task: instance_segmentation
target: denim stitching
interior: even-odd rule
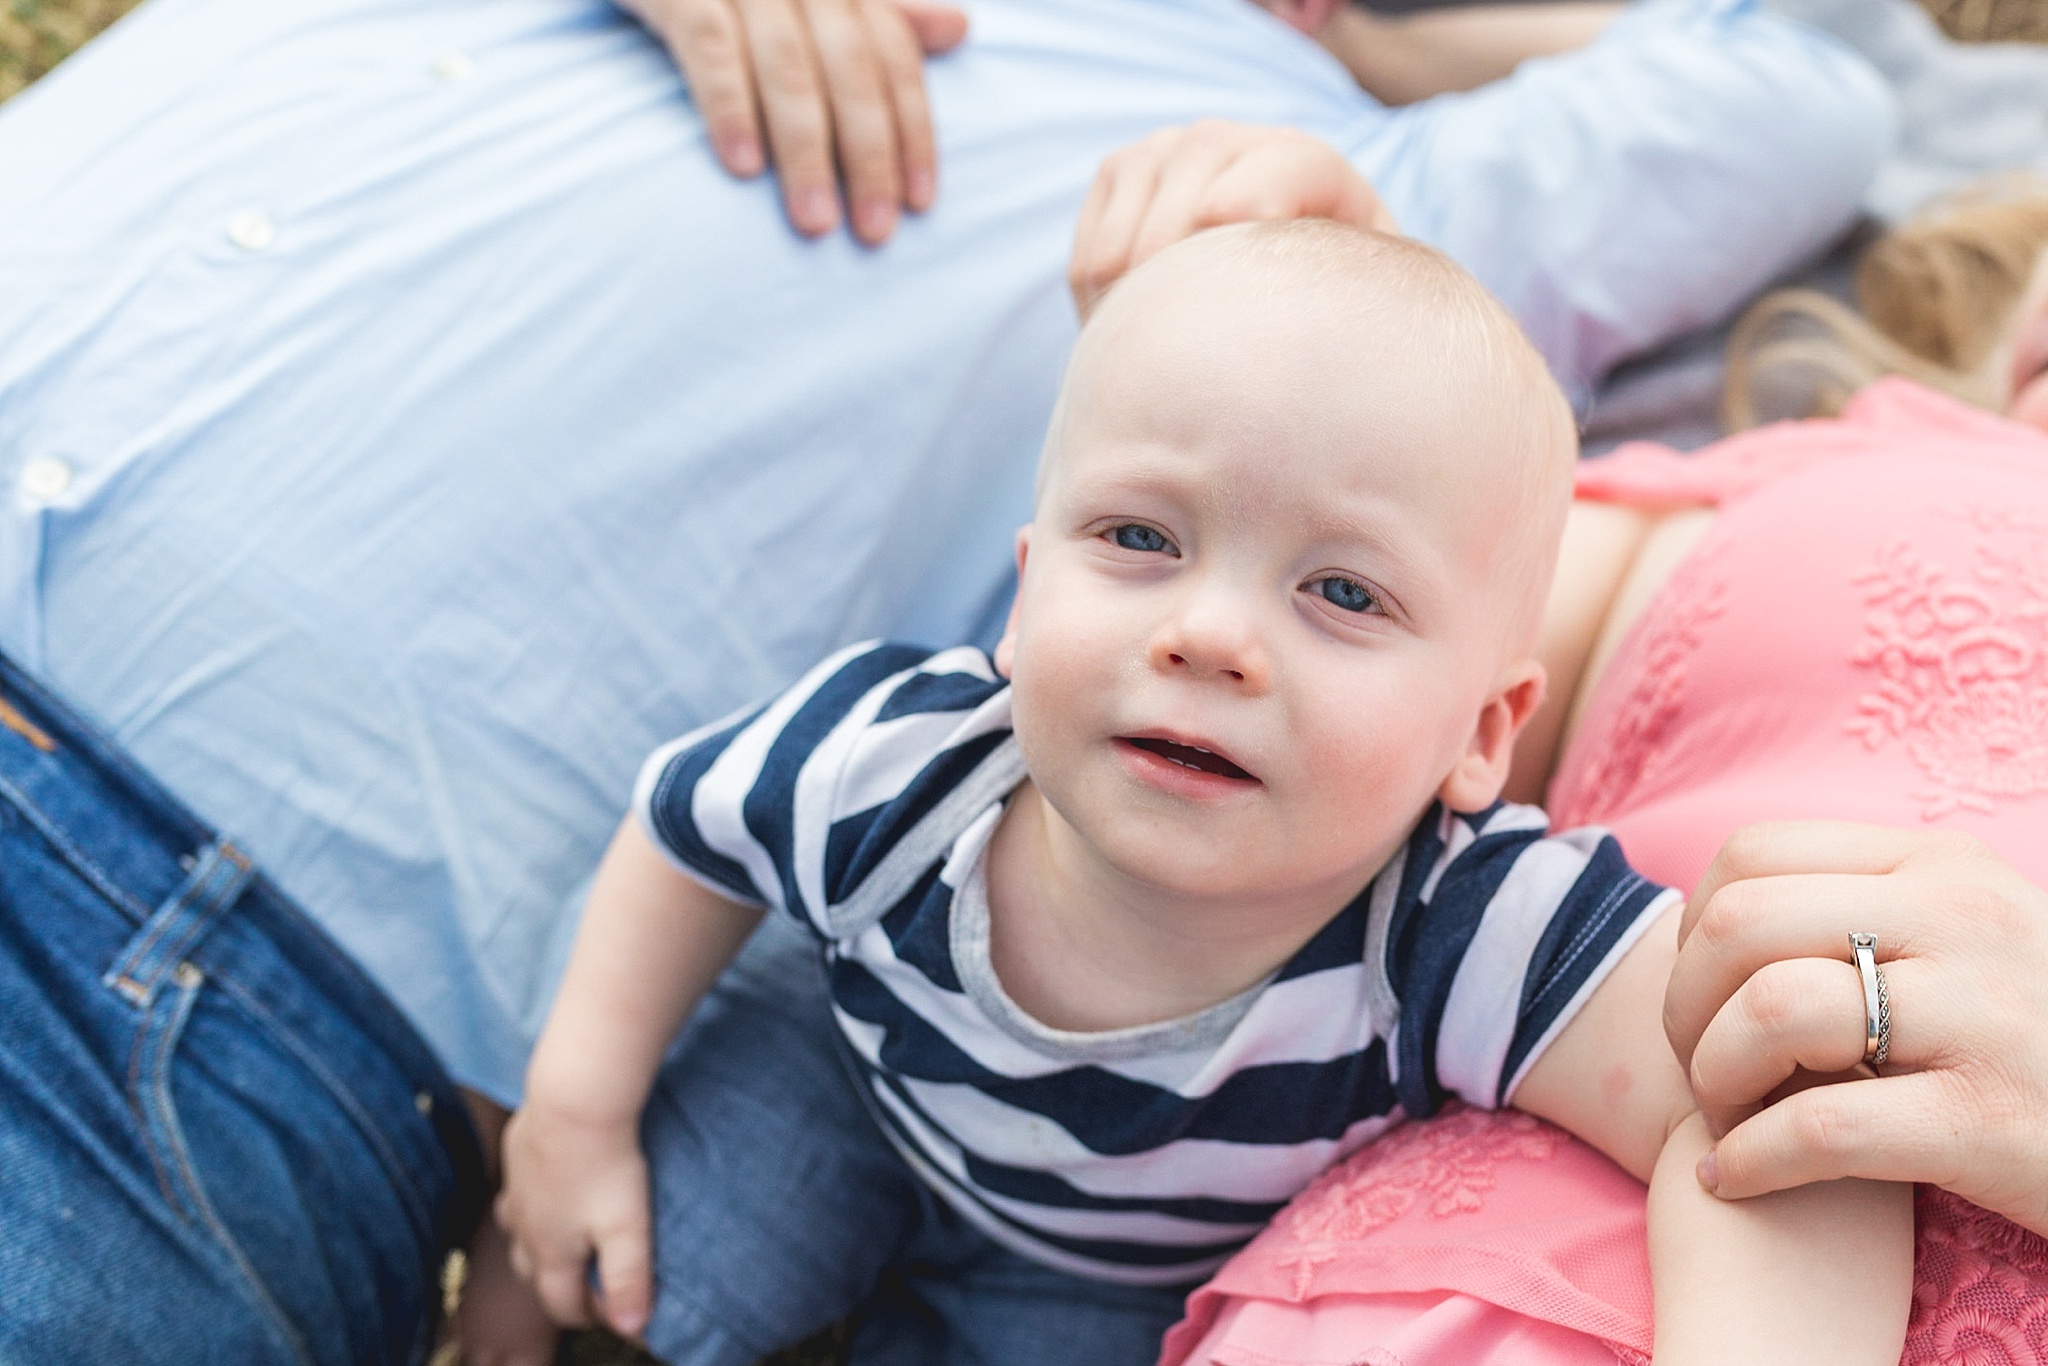
[[[0,796],[16,808],[33,828],[74,872],[113,907],[138,922],[146,922],[151,913],[150,908],[127,894],[88,856],[69,841],[17,787],[0,775]]]
[[[173,899],[152,915],[139,942],[133,943],[101,980],[138,1005],[150,1004],[163,976],[239,895],[253,874],[248,859],[226,841],[218,841],[205,852],[205,861]],[[150,961],[159,942],[175,932],[181,935],[174,950],[166,948],[152,968]]]
[[[269,1036],[318,1078],[332,1099],[349,1115],[391,1173],[394,1187],[407,1204],[418,1231],[431,1235],[435,1223],[429,1209],[429,1204],[380,1128],[350,1090],[326,1065],[317,1052],[303,1046],[293,1032],[283,1027],[274,1014],[227,976],[211,978],[216,987],[231,996],[263,1023]],[[437,1134],[432,1147],[442,1147]]]
[[[252,1299],[302,1366],[318,1366],[314,1356],[209,1202],[183,1138],[170,1092],[169,1077],[171,1056],[181,1038],[205,978],[181,986],[150,1013],[136,1050],[139,1063],[145,1041],[155,1041],[145,1093],[140,1088],[132,1098],[139,1109],[146,1104],[153,1123],[146,1124],[145,1132],[161,1142],[173,1162],[197,1220],[208,1229],[240,1275]],[[157,1143],[152,1143],[152,1162],[158,1162]],[[138,1089],[144,1084],[137,1076]]]

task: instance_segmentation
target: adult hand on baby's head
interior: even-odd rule
[[[1752,826],[1726,844],[1689,902],[1665,1008],[1666,1029],[1712,1125],[1726,1131],[1701,1179],[1731,1199],[1846,1176],[1931,1183],[2048,1234],[2048,894],[1969,837],[1823,822]],[[1882,1077],[1855,1070],[1863,1057],[1865,1009],[1861,980],[1848,952],[1850,932],[1872,933],[1889,991],[1892,1045]],[[1799,1071],[1854,1077],[1771,1099]]]
[[[961,10],[934,0],[618,0],[660,36],[681,67],[721,163],[736,176],[752,176],[772,161],[779,168],[786,211],[797,230],[813,236],[831,231],[839,222],[838,177],[843,174],[855,235],[872,246],[888,239],[901,209],[921,212],[932,204],[936,189],[936,145],[921,71],[924,56],[949,51],[964,39],[968,21]]]
[[[510,1237],[512,1268],[531,1285],[551,1318],[562,1327],[585,1327],[598,1318],[622,1336],[636,1337],[644,1330],[653,1306],[649,1179],[635,1122],[593,1123],[540,1110],[522,1109],[508,1122],[503,1144],[504,1185],[494,1216]],[[597,1260],[598,1290],[591,1290],[588,1272],[593,1255]]]
[[[1201,230],[1233,223],[1320,217],[1388,232],[1397,231],[1392,218],[1368,182],[1334,148],[1301,131],[1205,120],[1183,128],[1164,129],[1108,156],[1098,172],[1080,216],[1069,271],[1069,285],[1082,319],[1118,278],[1164,248]]]

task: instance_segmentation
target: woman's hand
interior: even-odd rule
[[[2048,1233],[2048,896],[1979,842],[1954,833],[1917,833],[1837,823],[1800,822],[1751,826],[1726,844],[1688,904],[1664,1012],[1667,1031],[1711,1123],[1725,1133],[1700,1171],[1704,1184],[1731,1199],[1843,1176],[1933,1183],[2037,1231]],[[1861,1068],[1866,1005],[1847,939],[1851,931],[1872,933],[1889,992],[1892,1046],[1881,1077]],[[1771,1098],[1800,1071],[1854,1078]]]
[[[1098,173],[1080,215],[1069,272],[1070,289],[1083,319],[1117,278],[1164,248],[1203,229],[1239,222],[1321,217],[1393,233],[1397,227],[1372,188],[1344,157],[1320,140],[1296,130],[1206,120],[1186,127],[1162,130],[1108,156]]]
[[[933,0],[618,0],[662,38],[681,67],[722,164],[738,177],[759,174],[771,160],[779,168],[786,211],[797,230],[813,237],[831,231],[840,222],[839,178],[842,174],[855,236],[873,246],[889,238],[902,208],[921,213],[933,203],[936,187],[935,139],[922,76],[923,58],[957,47],[967,32],[964,12]]]
[[[511,1238],[511,1267],[532,1286],[551,1319],[563,1327],[583,1327],[599,1316],[615,1333],[634,1338],[644,1330],[653,1304],[648,1174],[635,1121],[588,1121],[554,1111],[529,1097],[529,1107],[516,1112],[506,1129],[503,1152],[505,1183],[496,1205],[496,1217]],[[587,1274],[595,1255],[599,1286],[593,1294]]]

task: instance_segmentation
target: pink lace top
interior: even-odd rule
[[[1558,822],[1608,824],[1646,874],[1681,887],[1695,880],[1734,827],[1766,818],[1823,817],[1969,829],[2038,881],[2048,882],[2048,439],[1902,380],[1885,380],[1860,393],[1840,420],[1766,427],[1691,456],[1635,445],[1582,468],[1580,496],[1647,506],[1719,506],[1717,522],[1641,617],[1602,682],[1551,790]],[[1642,1187],[1586,1146],[1524,1115],[1462,1111],[1400,1129],[1325,1174],[1189,1301],[1188,1316],[1167,1338],[1161,1366],[1593,1366],[1646,1362],[1652,1336]],[[1915,1298],[1904,1360],[1914,1366],[2010,1366],[2048,1362],[2048,1241],[1936,1190],[1919,1193]]]

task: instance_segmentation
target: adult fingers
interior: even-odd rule
[[[1732,883],[1791,874],[1823,872],[1872,875],[1890,873],[1928,844],[1928,834],[1843,822],[1810,820],[1761,823],[1740,829],[1725,842],[1694,889],[1680,924],[1681,947],[1707,906],[1722,889]]]
[[[1079,313],[1085,319],[1104,292],[1129,268],[1135,239],[1153,197],[1163,169],[1184,130],[1163,130],[1106,158],[1091,189],[1077,225],[1074,249],[1069,268],[1069,282]]]
[[[868,22],[849,0],[802,0],[831,113],[831,138],[856,236],[871,246],[885,240],[894,229],[903,195],[894,107]]]
[[[706,124],[716,155],[729,172],[742,177],[758,174],[765,166],[761,127],[747,45],[740,19],[729,0],[674,0],[663,8],[647,7],[649,22],[654,23],[686,79],[693,100]]]
[[[889,0],[862,0],[861,13],[880,63],[893,116],[899,154],[903,205],[916,213],[928,209],[935,198],[937,157],[930,105],[924,83],[922,40],[905,14]],[[964,26],[965,18],[956,11],[948,11],[959,17]]]
[[[1732,1128],[1799,1070],[1822,1075],[1848,1072],[1863,1061],[1865,1014],[1860,975],[1851,964],[1801,957],[1766,964],[1736,991],[1705,1030],[1690,1062],[1690,1081],[1694,1095],[1716,1133]],[[1908,1040],[1894,1036],[1893,1056],[1898,1058]]]
[[[1960,1127],[1967,1118],[1943,1072],[1921,1072],[1811,1087],[1770,1105],[1723,1136],[1700,1165],[1701,1184],[1724,1198],[1740,1199],[1809,1183],[1849,1177],[1952,1185],[1967,1162],[1970,1141]]]
[[[794,0],[751,0],[742,7],[745,35],[768,141],[779,172],[787,214],[798,231],[815,236],[830,231],[840,220],[828,99],[807,25]]]
[[[1319,217],[1390,233],[1398,230],[1393,218],[1365,178],[1332,149],[1305,134],[1290,130],[1258,141],[1233,160],[1211,183],[1195,216],[1197,228],[1229,223]]]
[[[1667,1036],[1681,1060],[1688,1062],[1702,1032],[1725,1002],[1767,963],[1783,959],[1816,958],[1851,962],[1849,932],[1864,931],[1875,934],[1880,964],[1921,953],[1942,928],[1913,886],[1899,878],[1858,873],[1801,873],[1750,878],[1725,884],[1699,909],[1689,935],[1681,944],[1666,994],[1664,1016]]]
[[[1249,146],[1243,131],[1231,125],[1206,121],[1189,127],[1175,145],[1172,154],[1162,161],[1150,195],[1132,231],[1124,271],[1135,269],[1150,257],[1201,229],[1197,215],[1214,183]]]
[[[932,3],[927,0],[893,0],[894,8],[899,12],[914,36],[923,54],[937,55],[950,51],[964,41],[970,25],[966,13],[950,4]]]
[[[599,1237],[597,1253],[602,1312],[611,1329],[623,1336],[636,1339],[647,1325],[652,1303],[652,1272],[649,1230],[644,1220],[634,1220]]]

